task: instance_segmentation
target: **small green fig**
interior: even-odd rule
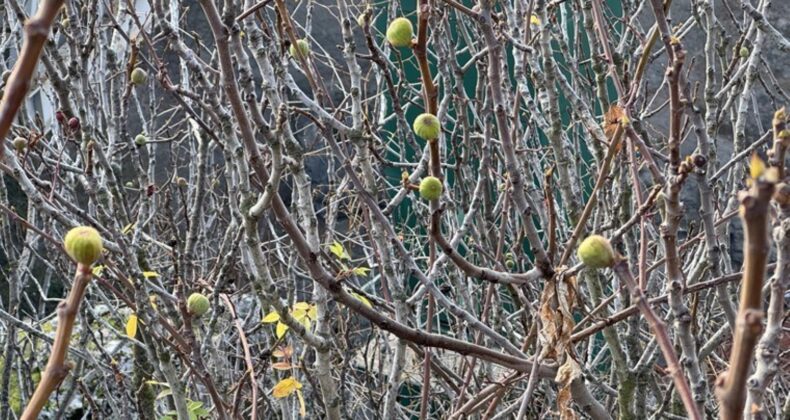
[[[437,117],[429,113],[423,113],[416,118],[413,123],[413,130],[418,136],[426,140],[438,139],[441,130],[441,126]]]
[[[7,82],[12,72],[10,71],[12,70],[5,70],[2,74],[2,80],[4,83]]]
[[[142,146],[146,145],[148,141],[147,137],[143,134],[139,134],[135,137],[134,141],[137,146]]]
[[[581,261],[590,268],[600,268],[611,267],[615,261],[615,253],[608,239],[598,235],[591,235],[584,240],[578,248],[577,253]]]
[[[396,48],[407,47],[411,45],[413,36],[413,26],[409,19],[400,16],[392,21],[389,26],[386,33],[386,37],[389,43]]]
[[[130,181],[129,181],[125,183],[125,186],[128,188],[135,188],[135,186],[134,182]]]
[[[441,196],[443,188],[442,182],[437,178],[432,176],[428,176],[422,180],[419,187],[419,191],[422,198],[426,200],[436,200]]]
[[[130,76],[131,83],[135,85],[139,85],[143,84],[147,81],[148,75],[144,69],[140,68],[135,68],[132,72]]]
[[[22,137],[16,137],[13,141],[14,148],[19,152],[21,152],[24,150],[28,143],[26,139]]]
[[[64,247],[69,256],[79,263],[83,265],[89,266],[100,257],[103,249],[103,242],[101,237],[97,230],[88,226],[80,226],[70,230],[66,235],[64,239]]]
[[[515,266],[515,261],[511,259],[507,259],[509,260],[506,260],[505,264],[508,269],[513,269]]]
[[[748,58],[750,54],[750,52],[748,48],[746,47],[741,47],[739,51],[739,56],[742,58]]]
[[[178,177],[176,180],[176,184],[180,187],[186,187],[188,184],[187,180],[183,177]]]
[[[292,57],[297,58],[307,58],[310,52],[310,46],[308,42],[304,39],[298,39],[296,44],[292,44],[289,48],[289,52]]]
[[[188,297],[187,304],[187,308],[188,312],[194,316],[199,317],[205,314],[210,308],[210,304],[209,300],[205,295],[198,293],[193,293]]]

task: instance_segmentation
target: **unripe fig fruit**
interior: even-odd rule
[[[424,139],[429,140],[438,138],[441,131],[441,126],[439,120],[434,115],[427,113],[423,113],[416,118],[413,123],[413,130],[418,136]]]
[[[73,117],[68,120],[68,125],[70,129],[76,131],[80,129],[81,123],[80,125],[80,121],[77,117]]]
[[[748,58],[750,54],[750,52],[748,48],[746,47],[741,47],[739,51],[739,56],[742,58]]]
[[[25,138],[21,137],[16,137],[13,142],[14,147],[18,152],[22,152],[24,150],[27,145],[27,141]]]
[[[88,226],[80,226],[70,230],[66,235],[64,239],[64,247],[69,256],[81,264],[89,266],[100,257],[103,249],[103,244],[101,236],[96,229]]]
[[[508,269],[513,269],[515,266],[515,261],[511,259],[507,259],[509,260],[506,260],[505,264]]]
[[[7,82],[12,72],[10,71],[12,70],[5,70],[2,74],[2,80],[5,84]]]
[[[611,267],[615,261],[615,254],[609,240],[599,235],[592,235],[585,239],[578,248],[577,253],[582,262],[590,268],[600,268]]]
[[[176,181],[177,185],[180,187],[186,187],[188,183],[186,179],[183,177],[178,177]]]
[[[308,42],[303,39],[298,39],[296,44],[292,44],[289,48],[289,52],[292,57],[297,58],[307,58],[310,52],[310,46]]]
[[[134,141],[137,146],[143,146],[147,144],[147,138],[143,133],[139,134],[135,137]]]
[[[147,80],[148,74],[144,69],[140,68],[135,68],[132,72],[130,76],[131,83],[135,85],[139,85],[144,84]]]
[[[412,42],[413,32],[413,27],[409,19],[402,17],[400,17],[393,20],[388,27],[386,34],[386,38],[391,45],[397,48],[410,46]]]
[[[438,199],[441,195],[443,188],[442,182],[437,178],[432,176],[428,176],[422,180],[419,187],[419,191],[422,198],[428,200],[433,200]]]
[[[210,303],[208,298],[202,294],[198,293],[193,293],[188,297],[187,304],[187,308],[188,312],[194,316],[199,317],[205,314],[210,308]]]

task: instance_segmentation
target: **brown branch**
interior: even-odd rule
[[[787,118],[786,109],[783,107],[775,112],[772,123],[773,127],[773,147],[769,152],[769,164],[772,166],[777,168],[779,180],[784,179],[784,165],[786,152],[790,143],[790,131],[788,131],[786,122]]]
[[[750,374],[754,350],[761,333],[763,313],[762,306],[762,289],[765,276],[768,255],[770,251],[769,232],[769,219],[770,201],[776,186],[772,179],[776,174],[768,173],[767,180],[763,178],[754,179],[750,190],[742,192],[739,197],[741,203],[740,212],[744,227],[744,251],[745,255],[741,295],[729,363],[729,369],[720,375],[716,384],[716,393],[720,403],[720,419],[725,420],[737,420],[742,418],[746,397],[746,382]]]
[[[29,88],[40,55],[49,33],[52,24],[63,4],[64,0],[44,0],[40,2],[37,13],[24,24],[25,38],[16,63],[8,80],[5,91],[0,101],[0,159],[4,153],[3,140],[8,133],[14,119]]]
[[[296,250],[306,265],[312,278],[331,293],[334,299],[367,319],[379,327],[401,338],[419,345],[447,349],[463,355],[470,355],[520,371],[529,371],[533,363],[525,358],[509,355],[489,348],[464,341],[436,334],[429,334],[398,322],[367,306],[344,290],[340,282],[321,265],[316,254],[312,251],[303,234],[299,229],[279,195],[274,195],[272,202],[272,210],[279,223],[292,241]],[[199,0],[210,26],[218,48],[218,54],[224,89],[232,106],[237,122],[242,129],[242,142],[255,175],[261,183],[265,183],[269,175],[259,151],[233,75],[233,67],[228,43],[219,14],[214,4],[209,0]],[[364,190],[362,182],[356,175],[346,159],[343,163],[347,173],[376,218],[382,220],[386,218],[377,207],[374,199]],[[542,364],[538,373],[541,377],[549,378],[556,374],[556,369]],[[338,156],[343,156],[336,142],[330,136],[328,139],[333,150],[338,152]],[[399,253],[408,257],[408,251],[398,242]],[[413,260],[409,260],[409,264],[418,276],[420,276]],[[396,237],[391,226],[387,226],[389,237]]]
[[[57,311],[58,321],[55,339],[46,368],[36,389],[20,419],[25,420],[35,420],[48,401],[50,395],[60,384],[67,375],[70,369],[65,361],[75,320],[78,313],[80,304],[92,276],[90,267],[78,263],[72,288],[67,298],[58,305]]]
[[[635,304],[604,319],[599,320],[592,325],[584,329],[573,334],[571,338],[572,342],[577,342],[586,338],[602,330],[607,327],[622,321],[637,313],[639,309]],[[682,294],[692,294],[723,284],[735,281],[741,278],[744,273],[738,272],[695,284],[684,289]],[[656,305],[664,303],[668,300],[670,295],[666,294],[649,300],[650,305]],[[614,294],[609,298],[603,302],[596,308],[589,313],[593,314],[598,312],[600,307],[608,305],[611,301],[619,295]],[[776,264],[769,264],[766,269],[773,269]],[[586,319],[583,319],[578,325],[586,323]]]
[[[427,0],[420,0],[419,5],[417,42],[413,45],[413,50],[418,62],[421,78],[423,95],[427,112],[433,115],[437,115],[438,105],[438,93],[433,82],[427,57],[428,19],[431,13],[431,6]]]
[[[598,193],[608,176],[613,158],[619,153],[620,147],[619,147],[622,137],[624,131],[622,125],[618,124],[599,172],[594,188],[571,236],[566,244],[565,250],[559,262],[558,266],[564,265],[570,257],[580,236],[584,233],[587,219],[592,215],[592,212],[596,205]]]
[[[626,284],[629,289],[637,307],[649,323],[667,363],[667,369],[672,377],[676,388],[687,411],[689,418],[694,419],[702,419],[696,403],[692,395],[691,390],[681,367],[665,325],[659,316],[655,313],[641,288],[634,279],[629,269],[627,259],[618,256],[618,260],[612,268],[620,279]]]

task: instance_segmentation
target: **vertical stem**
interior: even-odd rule
[[[634,279],[631,273],[626,259],[618,256],[618,260],[612,268],[616,274],[628,287],[636,305],[648,322],[654,334],[665,359],[676,388],[686,408],[689,419],[702,420],[701,415],[694,400],[689,386],[677,357],[665,324],[653,310],[643,291]]]
[[[70,368],[65,361],[74,324],[85,291],[91,280],[91,268],[78,263],[72,288],[67,298],[59,304],[57,310],[58,324],[55,338],[47,365],[43,374],[41,380],[23,413],[21,417],[22,420],[35,420],[48,401],[50,395],[59,385],[69,372]]]
[[[43,0],[39,4],[36,14],[24,24],[25,36],[23,45],[6,86],[5,92],[0,100],[0,159],[5,148],[2,144],[11,127],[12,123],[30,85],[40,55],[50,31],[51,24],[64,3],[64,0]]]
[[[762,329],[762,289],[770,246],[769,239],[769,220],[770,200],[774,190],[774,183],[760,178],[754,180],[750,191],[740,193],[740,212],[745,231],[744,242],[744,251],[745,255],[741,295],[732,348],[729,361],[729,369],[717,378],[717,394],[720,404],[720,419],[725,420],[737,420],[742,418],[746,397],[746,382],[750,373],[753,353]]]

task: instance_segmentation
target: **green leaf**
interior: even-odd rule
[[[161,382],[153,380],[149,380],[144,382],[149,385],[157,385],[167,387],[169,387],[169,384],[165,382]]]
[[[159,399],[161,399],[171,395],[172,394],[172,390],[169,388],[162,390],[156,397],[157,401]]]

